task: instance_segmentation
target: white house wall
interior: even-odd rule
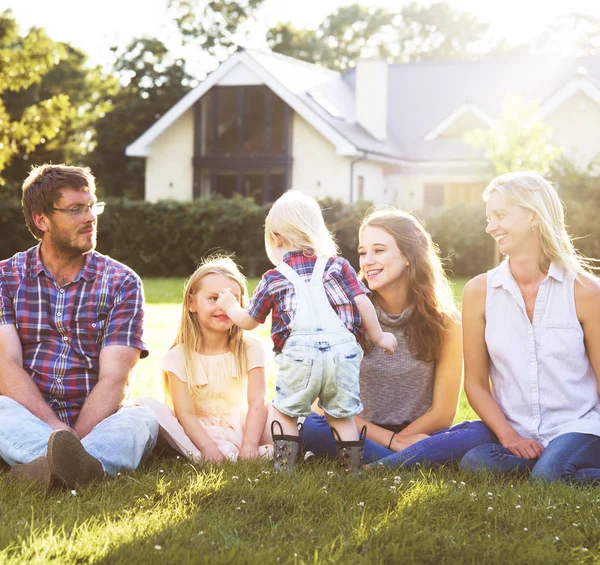
[[[577,92],[563,103],[553,112],[544,119],[552,128],[552,141],[557,145],[564,148],[566,157],[580,167],[585,167],[600,151],[600,144],[598,136],[600,129],[600,105],[582,92]]]
[[[437,170],[433,167],[427,170],[421,169],[406,169],[401,172],[396,181],[400,187],[396,196],[395,205],[401,209],[418,212],[424,209],[424,188],[426,184],[435,184],[446,185],[456,183],[474,183],[479,182],[484,183],[492,178],[489,172],[479,169],[457,169],[441,168]]]
[[[146,160],[146,200],[153,201],[168,199],[183,201],[191,201],[193,197],[193,166],[192,162],[194,146],[194,134],[193,109],[189,109],[159,137],[150,145],[150,155]]]
[[[298,114],[294,114],[292,132],[293,167],[292,172],[292,186],[317,198],[322,198],[326,196],[346,202],[350,201],[350,181],[351,159],[337,155],[335,147],[320,134]],[[374,201],[377,205],[388,204],[394,194],[384,174],[384,165],[368,160],[360,160],[354,164],[353,201],[357,200],[359,176],[364,177],[365,199]]]

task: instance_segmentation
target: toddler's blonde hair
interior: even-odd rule
[[[273,257],[274,243],[274,236],[278,236],[289,251],[296,250],[307,252],[311,251],[318,256],[330,257],[338,255],[338,248],[331,233],[326,226],[319,205],[315,199],[297,190],[288,190],[272,206],[265,220],[265,246],[268,257],[276,265]]]

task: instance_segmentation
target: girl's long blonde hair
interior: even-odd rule
[[[317,256],[331,257],[338,255],[338,249],[333,236],[326,227],[320,207],[315,199],[297,190],[288,190],[273,204],[265,220],[265,248],[270,260],[276,265],[272,255],[273,247],[273,235],[279,236],[288,250],[314,251]]]
[[[533,212],[539,219],[539,227],[538,231],[542,250],[541,267],[543,271],[547,270],[551,262],[575,275],[593,271],[595,267],[591,261],[577,252],[566,229],[564,208],[553,185],[535,171],[518,171],[501,175],[493,179],[485,189],[482,196],[486,203],[493,192],[497,191],[512,203]]]
[[[247,282],[245,277],[231,258],[217,255],[206,259],[186,281],[184,288],[180,322],[175,340],[171,348],[180,345],[184,359],[184,369],[189,391],[192,399],[199,393],[198,388],[193,383],[193,377],[195,369],[193,359],[194,353],[200,352],[202,345],[202,330],[196,314],[190,310],[194,296],[201,290],[203,278],[211,274],[222,275],[235,281],[240,286],[240,306],[245,307],[248,299]],[[229,344],[234,357],[237,372],[241,379],[247,376],[247,362],[244,335],[244,331],[234,324],[229,331]],[[163,371],[163,380],[165,395],[168,402],[172,404],[168,383],[168,375]]]
[[[435,361],[438,356],[450,317],[456,312],[450,283],[444,271],[437,246],[433,242],[430,235],[416,218],[407,212],[393,209],[373,212],[364,218],[359,229],[359,234],[368,226],[382,229],[393,237],[399,249],[408,262],[407,271],[409,295],[409,300],[413,307],[405,332],[410,352],[416,359],[427,361]],[[362,281],[369,285],[361,270],[360,276]],[[376,298],[377,292],[373,290],[373,297]]]

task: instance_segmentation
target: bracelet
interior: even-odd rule
[[[391,445],[393,440],[395,436],[399,432],[394,432],[391,437],[389,442],[388,445],[387,449],[391,450]]]

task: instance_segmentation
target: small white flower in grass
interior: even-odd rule
[[[77,496],[77,491],[75,490],[71,490],[70,492],[72,496]]]
[[[524,527],[524,531],[528,531],[528,528],[526,527]]]
[[[493,497],[493,493],[492,492],[488,492],[487,495],[491,497],[492,495]]]
[[[260,479],[256,478],[255,477],[254,482],[258,482],[259,480]]]
[[[248,482],[252,482],[252,481],[248,476],[247,480]]]
[[[493,510],[493,507],[489,506],[491,507],[487,507],[489,508],[486,510],[491,511]]]
[[[364,507],[365,503],[361,501],[361,502],[358,503],[358,505]]]
[[[240,502],[244,504],[247,502],[244,500],[243,500]]]
[[[520,503],[519,505],[516,505],[515,507],[516,509],[520,509],[521,507]]]
[[[461,486],[465,486],[467,484],[463,481],[461,481],[460,484]]]
[[[158,545],[156,545],[155,544],[154,549],[158,551],[162,550],[162,546]]]
[[[236,476],[232,476],[233,481],[234,480],[236,480],[240,477]]]
[[[121,473],[119,472],[118,471],[117,476],[121,476]]]
[[[580,509],[580,506],[576,506],[576,509]]]
[[[583,547],[582,546],[581,551],[586,552],[588,551],[588,548]]]
[[[263,469],[262,474],[270,475],[270,471],[264,471]]]
[[[160,468],[159,473],[164,473],[164,471],[165,470],[161,469]]]
[[[237,507],[236,510],[239,510],[237,511],[241,510],[241,507]]]
[[[577,527],[580,525],[577,523],[572,523],[572,526]]]
[[[198,535],[203,535],[206,533],[203,531],[199,531]]]
[[[401,483],[402,479],[400,476],[395,476],[394,479],[394,483],[397,484]],[[411,482],[413,482],[412,480]]]
[[[557,536],[554,537],[554,542],[556,542],[560,540],[561,539]]]
[[[547,519],[550,520],[552,519],[552,516],[547,516]]]
[[[332,471],[328,471],[327,474],[329,476],[333,476],[334,474],[334,472]]]
[[[391,486],[390,489],[392,491],[396,491],[396,486]]]
[[[450,481],[454,484],[457,484],[457,481],[455,480]]]

